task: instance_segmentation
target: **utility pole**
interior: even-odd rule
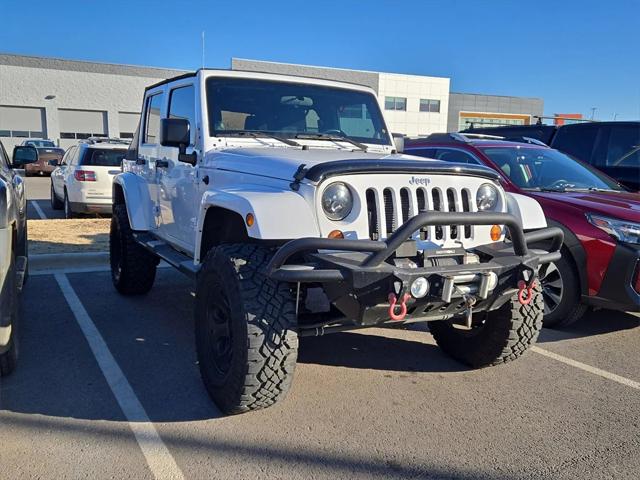
[[[593,120],[594,120],[595,116],[595,113],[597,109],[597,107],[592,107],[591,110],[591,115],[590,119]]]

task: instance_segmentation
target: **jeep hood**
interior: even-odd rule
[[[291,181],[302,164],[306,170],[306,178],[315,183],[326,177],[339,174],[347,174],[371,172],[384,173],[431,173],[456,174],[480,176],[493,179],[498,177],[496,173],[485,167],[451,163],[415,156],[399,154],[370,153],[359,151],[312,149],[305,150],[290,148],[270,147],[272,148],[242,148],[208,152],[204,161],[207,167]]]

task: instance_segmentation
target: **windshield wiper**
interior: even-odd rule
[[[266,131],[252,131],[244,130],[246,131],[226,132],[221,132],[219,136],[236,136],[240,137],[245,136],[255,138],[271,138],[286,144],[290,146],[295,146],[299,147],[301,144],[290,139],[278,136]]]
[[[305,133],[303,134],[297,134],[293,137],[300,139],[311,139],[326,140],[336,142],[346,142],[351,144],[365,152],[369,149],[366,145],[346,137],[320,133]]]

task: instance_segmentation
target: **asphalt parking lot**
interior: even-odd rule
[[[567,478],[604,478],[637,479],[640,475],[640,319],[633,315],[603,311],[592,312],[579,324],[563,331],[543,330],[537,349],[512,364],[472,372],[444,355],[435,345],[430,334],[422,330],[373,329],[302,340],[299,363],[292,391],[284,402],[270,409],[234,417],[223,417],[209,400],[199,377],[193,338],[193,295],[191,281],[171,269],[162,268],[150,295],[134,298],[116,295],[107,271],[32,275],[25,287],[21,361],[15,373],[0,383],[0,457],[5,478],[378,478]],[[42,198],[42,179],[29,179],[30,196]],[[45,213],[49,201],[34,199]]]
[[[60,219],[64,218],[64,210],[52,210],[50,203],[50,177],[44,177],[30,177],[26,178],[28,200],[27,211],[28,219]]]

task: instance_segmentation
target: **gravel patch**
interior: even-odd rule
[[[28,225],[29,254],[37,254],[67,253],[84,252],[108,252],[110,219],[106,218],[98,219],[29,220]]]

